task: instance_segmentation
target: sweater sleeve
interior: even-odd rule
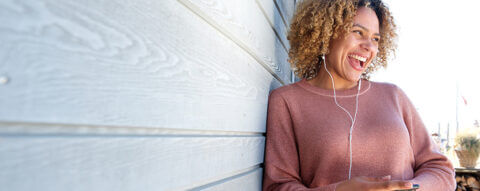
[[[300,175],[298,152],[294,133],[292,120],[288,106],[284,99],[278,91],[273,90],[269,97],[267,120],[266,147],[265,158],[265,168],[263,180],[263,191],[283,191],[290,190],[298,191],[302,190],[309,191],[334,191],[337,183],[315,188],[308,188],[302,183],[302,179]]]
[[[427,131],[425,126],[421,120],[420,117],[412,103],[402,90],[398,89],[400,102],[403,114],[403,117],[410,134],[410,140],[415,160],[414,169],[414,177],[412,181],[415,184],[419,184],[421,188],[417,191],[428,191],[432,190],[439,191],[448,191],[455,190],[456,185],[454,168],[451,162],[445,155],[441,154],[439,150],[432,140]]]

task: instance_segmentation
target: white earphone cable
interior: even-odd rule
[[[323,61],[324,63],[324,67],[326,71],[330,77],[332,81],[333,90],[334,94],[334,100],[336,105],[340,108],[346,113],[347,113],[350,118],[352,123],[350,128],[349,135],[349,145],[350,159],[348,179],[351,179],[352,159],[352,138],[353,130],[357,115],[358,107],[358,100],[359,94],[361,87],[361,80],[360,78],[359,83],[356,98],[355,110],[354,117],[343,107],[337,102],[336,98],[336,94],[334,81],[332,76],[328,70],[326,66],[326,61],[324,56],[322,56]]]

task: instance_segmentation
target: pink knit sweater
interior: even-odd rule
[[[326,90],[309,84],[304,79],[296,83],[281,87],[272,91],[269,98],[264,179],[263,190],[299,190],[334,191],[337,184],[348,179],[349,161],[348,138],[351,121],[347,114],[335,105],[333,97],[333,90]],[[410,180],[415,184],[420,184],[420,191],[451,191],[455,189],[454,170],[450,161],[438,151],[431,139],[415,108],[402,90],[392,84],[372,82],[363,79],[359,97],[357,120],[353,131],[352,146],[353,156],[352,177],[363,176],[377,177],[391,175],[392,180]],[[357,87],[346,90],[336,91],[338,103],[348,110],[353,116],[355,108],[355,98],[357,91]]]

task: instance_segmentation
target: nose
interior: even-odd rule
[[[377,42],[376,42],[372,39],[365,38],[361,44],[361,47],[366,50],[369,51],[379,52],[378,51],[378,47]]]

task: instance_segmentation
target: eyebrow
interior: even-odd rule
[[[362,28],[364,30],[369,31],[367,28],[359,24],[355,24],[352,26],[356,27],[355,26]],[[381,36],[380,33],[376,33],[373,35]]]

